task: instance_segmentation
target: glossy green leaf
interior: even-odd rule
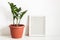
[[[22,18],[27,11],[26,9],[25,11],[21,12],[20,19]]]

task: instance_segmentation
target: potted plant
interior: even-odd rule
[[[20,24],[20,22],[22,18],[27,11],[28,10],[22,11],[21,7],[19,8],[13,3],[8,2],[8,3],[10,6],[13,17],[13,24],[11,24],[9,25],[11,33],[11,37],[14,38],[22,38],[22,36],[25,24],[24,26],[24,24]],[[16,21],[15,22],[15,20],[16,20]]]

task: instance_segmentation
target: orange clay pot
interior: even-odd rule
[[[14,25],[12,24],[8,27],[10,27],[11,35],[12,38],[22,38],[24,26],[23,24],[18,24],[18,27],[15,23]]]

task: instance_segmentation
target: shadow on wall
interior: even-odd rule
[[[0,14],[2,14],[2,16],[6,19],[4,20],[11,21],[12,19],[12,15],[11,10],[8,10],[10,9],[3,6],[0,6],[1,8],[0,9],[2,13],[1,12]]]
[[[12,21],[12,16],[10,10],[9,10],[5,7],[4,6],[0,6],[1,8],[0,9],[2,13],[1,12],[0,15],[1,13],[4,19],[3,18],[3,22],[5,20],[7,25],[8,24]],[[9,36],[10,35],[10,31],[8,26],[6,25],[5,27],[4,25],[0,27],[2,27],[0,30],[0,35],[3,36]],[[4,24],[5,24],[5,23],[4,22]]]
[[[3,36],[10,36],[10,31],[9,27],[5,26],[7,27],[5,27],[1,29],[0,30],[1,35],[0,33],[0,35]]]

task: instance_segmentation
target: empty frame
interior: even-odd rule
[[[45,16],[29,16],[29,36],[44,36],[45,34]]]

